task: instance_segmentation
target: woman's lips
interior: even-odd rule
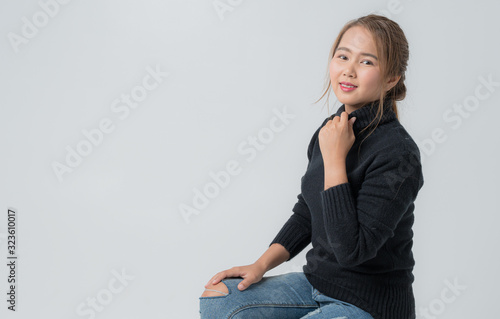
[[[350,87],[343,85],[345,84],[339,83],[341,90],[347,92],[355,90],[358,87]]]

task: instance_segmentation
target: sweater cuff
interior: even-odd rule
[[[311,239],[309,233],[305,230],[303,226],[298,225],[292,222],[287,222],[281,229],[274,239],[269,245],[270,246],[275,243],[278,243],[285,247],[285,249],[289,252],[290,256],[286,261],[288,261],[295,257],[301,251],[308,245]]]
[[[355,214],[355,206],[353,202],[351,187],[350,183],[346,182],[329,188],[320,192],[324,210],[327,214],[324,214],[325,222],[328,224],[336,222],[340,222],[344,221],[343,215],[347,215],[347,219]],[[334,222],[333,218],[337,219]]]

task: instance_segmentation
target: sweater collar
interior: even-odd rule
[[[375,120],[372,124],[372,126],[377,124],[377,111],[379,103],[379,100],[376,100],[360,108],[355,110],[348,115],[348,119],[351,119],[352,117],[356,117],[356,120],[353,126],[353,130],[356,136],[360,133],[359,132],[369,125],[374,118]],[[384,109],[382,117],[378,125],[385,124],[383,123],[389,122],[397,118],[392,108],[392,100],[387,98],[384,101]],[[336,113],[331,116],[331,120],[336,116],[340,116],[345,110],[345,104],[341,105]],[[364,132],[372,130],[368,129]]]

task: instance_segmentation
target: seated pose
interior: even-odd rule
[[[215,274],[206,285],[200,300],[200,314],[202,319],[250,318],[369,319],[411,319],[416,317],[412,285],[414,261],[412,252],[415,199],[424,182],[418,146],[399,121],[396,101],[404,100],[406,94],[405,77],[409,53],[407,40],[399,25],[386,17],[371,14],[348,22],[339,33],[328,56],[329,70],[329,81],[320,100],[332,89],[341,105],[334,114],[326,118],[313,135],[307,148],[308,166],[301,180],[301,192],[289,218],[271,242],[266,252],[253,264],[234,267]],[[266,272],[299,254],[311,242],[313,247],[307,252],[303,271],[264,277]]]

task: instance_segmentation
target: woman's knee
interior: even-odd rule
[[[227,286],[222,282],[220,282],[214,285],[210,284],[209,284],[201,296],[202,297],[222,296],[227,296],[229,292]]]
[[[200,301],[200,309],[199,311],[201,319],[212,319],[227,318],[230,313],[232,308],[235,307],[233,298],[229,299],[230,297],[229,290],[224,282],[219,282],[218,284],[214,285],[211,284],[207,285],[205,290],[199,299]]]

